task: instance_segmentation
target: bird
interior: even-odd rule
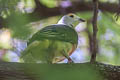
[[[22,58],[24,62],[33,63],[31,62],[36,63],[56,63],[62,61],[67,58],[68,59],[68,63],[74,62],[73,61],[70,57],[70,55],[74,52],[77,47],[78,41],[78,35],[76,31],[75,30],[75,26],[74,28],[73,23],[77,22],[81,23],[79,22],[85,22],[85,20],[80,18],[80,17],[74,14],[75,13],[70,13],[65,15],[57,22],[59,23],[55,24],[49,25],[41,29],[37,32],[28,40],[27,45],[28,47],[24,50],[26,51],[23,51],[21,55],[21,60]]]

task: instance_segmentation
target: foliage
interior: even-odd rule
[[[11,34],[12,34],[12,38],[16,38],[26,40],[34,33],[45,26],[49,25],[50,24],[54,24],[58,21],[61,16],[57,16],[51,17],[41,20],[37,22],[33,22],[28,25],[28,24],[32,18],[33,17],[29,16],[26,10],[27,9],[30,7],[33,9],[35,8],[35,4],[34,0],[20,0],[22,1],[15,0],[9,1],[11,0],[0,0],[0,14],[4,21],[4,27],[5,27],[10,30]],[[112,13],[107,12],[103,12],[101,11],[99,16],[98,17],[98,32],[97,36],[99,45],[99,50],[97,60],[100,61],[109,63],[113,64],[120,65],[119,61],[120,51],[119,52],[120,45],[119,47],[120,41],[119,43],[120,36],[119,38],[120,30],[120,20],[116,21],[114,18],[114,14]],[[89,53],[88,46],[90,42],[89,41],[88,35],[85,34],[88,34],[84,28],[83,32],[85,33],[80,32],[79,35],[81,35],[84,37],[81,37],[86,39],[81,41],[86,41],[87,46],[82,45],[82,43],[79,44],[79,49],[84,52],[80,53],[83,55],[83,53],[88,56],[89,56]],[[86,20],[90,21],[87,25],[87,27],[90,33],[92,33],[92,26],[91,22],[93,13],[89,11],[83,12],[77,12],[76,14],[82,18],[86,19]],[[57,1],[53,0],[40,0],[41,3],[49,8],[53,8],[57,6],[58,6]],[[108,1],[112,3],[118,3],[118,1],[116,0],[99,0],[102,2],[108,2]],[[19,2],[23,2],[24,3],[22,7],[21,6],[19,11],[18,4]],[[77,54],[78,53],[77,50],[76,50]],[[87,59],[84,60],[88,60],[88,57]],[[90,0],[85,0],[88,1]],[[31,12],[32,14],[32,11]],[[86,48],[83,48],[84,47]]]
[[[42,4],[50,8],[53,8],[57,6],[57,0],[39,0]]]
[[[6,25],[11,31],[12,32],[12,36],[16,38],[23,39],[25,39],[30,35],[31,31],[30,32],[30,27],[26,25],[30,19],[29,16],[27,16],[17,13],[13,13],[12,15],[7,18],[6,22],[7,24]],[[9,23],[7,23],[7,22],[8,22]]]
[[[14,39],[28,41],[28,38],[42,28],[51,24],[56,24],[57,22],[63,15],[56,16],[50,17],[44,19],[45,16],[40,16],[44,18],[43,19],[39,21],[33,22],[31,22],[33,18],[29,15],[34,12],[35,8],[36,10],[36,5],[34,0],[0,0],[0,18],[2,18],[3,22],[1,22],[0,21],[0,25],[2,23],[4,28],[0,30],[0,59],[4,61],[19,62],[20,62],[19,56],[21,51],[21,47],[23,48],[23,46],[22,46],[16,47],[18,46],[14,43]],[[114,14],[109,12],[104,12],[100,11],[98,17],[98,31],[97,35],[98,43],[98,48],[97,61],[100,62],[112,64],[116,65],[120,65],[119,60],[120,62],[120,49],[119,51],[120,45],[120,20],[119,18],[117,22],[114,17]],[[60,66],[60,68],[58,63],[57,67],[51,66],[41,66],[41,68],[33,66],[27,67],[26,72],[28,73],[32,72],[36,72],[41,76],[36,79],[39,79],[51,80],[58,79],[67,79],[71,80],[79,78],[79,79],[88,80],[86,79],[93,80],[97,80],[99,76],[96,70],[93,69],[95,68],[88,65],[89,66],[80,66],[81,68],[76,67],[76,69],[71,67],[74,65],[64,66]],[[78,47],[74,53],[72,54],[71,58],[77,63],[89,61],[90,55],[91,55],[90,48],[90,39],[89,35],[93,36],[92,35],[92,22],[93,12],[91,11],[85,11],[81,12],[76,12],[76,14],[87,21],[86,23],[77,25],[76,31],[78,31],[79,40],[78,41]],[[62,0],[39,0],[41,4],[42,4],[48,8],[54,8],[60,5],[60,4]],[[100,0],[100,2],[104,2],[117,3],[119,2],[116,0]],[[5,35],[1,37],[1,36],[4,32],[9,31],[10,34],[8,34],[10,38],[9,39],[5,37]],[[47,45],[46,41],[42,46],[42,48]],[[72,0],[66,0],[71,2],[75,2]],[[69,68],[64,70],[64,67],[68,67]],[[6,54],[2,55],[1,55],[4,51],[5,53]],[[41,52],[40,50],[36,53],[40,53]],[[32,15],[37,17],[36,14]],[[33,59],[32,55],[30,59]],[[68,61],[64,60],[64,63]],[[87,1],[92,1],[90,0],[84,0]],[[69,37],[72,38],[72,36]],[[63,11],[65,10],[60,10]],[[45,13],[48,14],[50,13]]]

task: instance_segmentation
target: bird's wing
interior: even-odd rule
[[[58,40],[68,42],[77,44],[78,36],[75,30],[72,28],[66,25],[60,24],[57,24],[53,25],[47,26],[36,33],[32,36],[33,37],[29,39],[28,45],[33,42],[37,40],[39,40],[37,41],[47,39],[52,40]]]

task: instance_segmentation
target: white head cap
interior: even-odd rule
[[[72,13],[68,14],[62,17],[58,22],[58,24],[64,24],[70,26],[75,22],[77,21],[81,22],[85,22],[85,20],[84,20]]]

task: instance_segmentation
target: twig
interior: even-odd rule
[[[97,23],[98,9],[98,0],[93,0],[93,5],[94,13],[92,22],[93,28],[93,35],[92,39],[93,37],[92,42],[92,53],[90,62],[93,63],[96,61],[96,56],[98,48],[97,50],[98,46],[97,45]]]

